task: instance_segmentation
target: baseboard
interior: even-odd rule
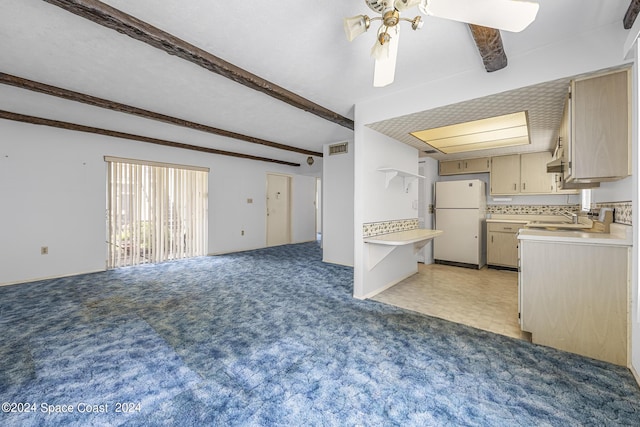
[[[636,381],[638,385],[639,387],[640,385],[640,376],[633,365],[630,365],[629,368]]]
[[[35,278],[18,281],[4,283],[0,283],[0,287],[16,285],[27,283],[37,282],[41,281],[58,279],[68,277],[88,274],[92,274],[106,271],[106,269],[101,269],[97,270],[83,272],[73,273],[61,275]]]
[[[363,300],[371,298],[380,293],[388,289],[406,279],[412,276],[418,272],[412,272],[400,278],[389,283],[384,286],[361,297],[354,295],[354,298]]]
[[[208,252],[206,256],[212,256],[230,254],[249,251],[269,248],[270,247],[276,247],[274,246],[255,246],[257,247],[252,247],[222,251],[214,252]],[[293,245],[306,243],[317,242],[314,238],[313,240],[301,241],[283,244],[282,246],[287,245]]]
[[[265,246],[261,246],[259,247],[253,247],[241,249],[237,249],[224,251],[216,252],[211,252],[207,253],[207,256],[211,256],[224,255],[243,252],[261,249],[266,248]]]
[[[477,269],[477,270],[481,269],[484,265],[459,262],[455,261],[451,261],[435,259],[434,262],[436,264],[452,266],[466,268]]]
[[[352,268],[354,267],[353,264],[348,264],[340,262],[332,261],[327,259],[323,259],[322,262],[331,264],[343,266]]]

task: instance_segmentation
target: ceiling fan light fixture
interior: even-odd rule
[[[371,50],[371,55],[374,59],[379,61],[388,59],[389,57],[389,43],[386,43],[382,44],[378,41],[377,40]]]
[[[416,30],[421,29],[424,23],[422,20],[421,16],[416,16],[411,22],[411,26],[413,30]]]
[[[420,4],[421,0],[396,0],[394,4],[395,9],[401,12],[416,6],[416,5]]]
[[[348,40],[352,41],[358,36],[364,33],[369,29],[371,20],[367,15],[358,15],[353,17],[348,18],[344,18],[344,30]]]
[[[385,60],[389,58],[390,50],[390,35],[386,31],[382,31],[378,33],[378,37],[371,50],[371,55],[374,59],[379,60]]]
[[[400,16],[398,11],[394,9],[385,12],[382,19],[385,26],[390,27],[392,27],[398,24],[400,20]]]

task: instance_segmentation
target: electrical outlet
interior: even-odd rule
[[[251,198],[247,198],[247,202],[248,204],[252,204],[253,203],[253,199]]]
[[[245,232],[244,230],[241,230],[241,236],[244,236]]]
[[[42,246],[41,249],[41,255],[47,255],[48,253],[48,246]]]

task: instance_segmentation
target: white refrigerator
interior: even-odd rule
[[[457,181],[435,182],[435,228],[444,232],[434,242],[434,258],[436,263],[455,265],[480,269],[486,264],[485,224],[486,212],[486,202],[485,183],[480,180],[463,180]]]

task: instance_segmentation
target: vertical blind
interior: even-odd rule
[[[108,223],[109,245],[108,268],[112,268],[205,255],[207,250],[208,206],[208,169],[108,157],[104,157],[108,165]]]

